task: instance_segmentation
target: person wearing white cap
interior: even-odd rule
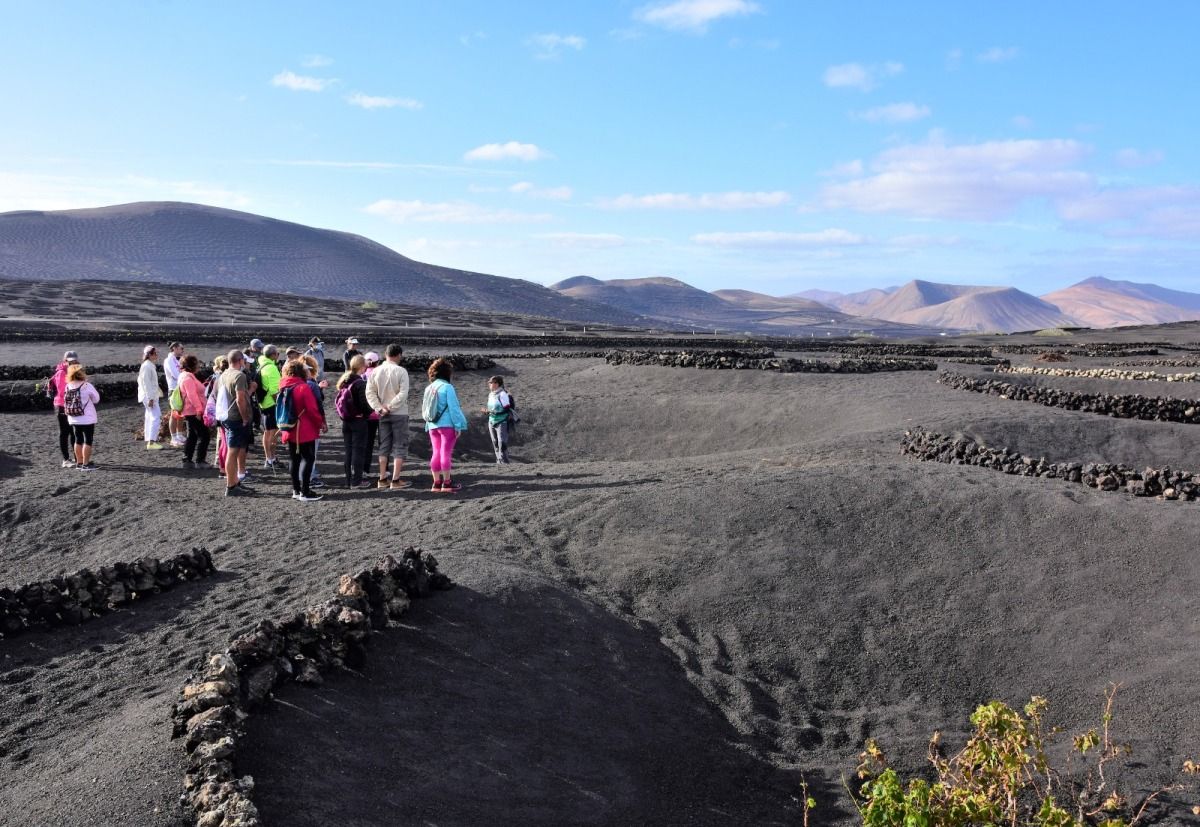
[[[158,441],[161,418],[160,400],[163,395],[159,384],[156,364],[158,356],[154,345],[145,345],[143,352],[143,361],[139,370],[138,385],[138,401],[144,406],[144,437],[146,450],[161,450],[163,446]]]
[[[164,362],[164,373],[166,381],[168,398],[172,395],[179,383],[182,370],[180,361],[185,352],[182,344],[176,341],[169,345],[169,353]],[[183,418],[179,416],[177,411],[172,411],[169,421],[169,427],[172,447],[183,447],[186,441],[186,427]]]
[[[347,366],[354,356],[360,355],[361,353],[358,347],[359,341],[356,337],[351,337],[346,340],[346,349],[343,358],[344,364]]]
[[[65,352],[63,359],[56,367],[53,375],[47,384],[47,394],[52,400],[59,426],[59,445],[62,456],[62,467],[71,468],[75,467],[74,450],[74,440],[73,431],[65,411],[64,395],[66,384],[66,376],[69,365],[79,362],[77,352],[70,350]]]

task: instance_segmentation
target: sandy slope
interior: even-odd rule
[[[407,630],[374,643],[378,656],[361,676],[338,677],[320,691],[288,690],[283,707],[254,724],[260,748],[249,756],[271,823],[290,823],[297,808],[356,824],[559,823],[760,823],[797,820],[788,796],[801,769],[814,781],[828,822],[848,818],[838,781],[869,734],[913,764],[934,727],[955,733],[977,701],[1048,695],[1059,722],[1075,726],[1095,717],[1106,682],[1123,681],[1118,723],[1142,763],[1131,779],[1145,789],[1200,746],[1200,693],[1193,668],[1200,651],[1200,574],[1194,551],[1200,509],[968,468],[916,463],[897,455],[898,434],[911,424],[964,433],[1048,458],[1200,465],[1200,427],[1108,419],[949,390],[927,375],[822,376],[613,367],[594,359],[503,364],[526,415],[514,467],[489,466],[478,418],[464,447],[463,495],[340,493],[309,507],[286,500],[282,481],[269,481],[231,517],[210,476],[182,473],[170,451],[150,457],[125,440],[137,414],[130,406],[106,411],[96,458],[106,468],[88,477],[55,468],[49,417],[5,414],[0,432],[0,501],[20,505],[23,521],[0,525],[0,582],[7,583],[178,544],[207,544],[225,573],[79,630],[0,643],[0,823],[20,811],[45,824],[168,824],[178,776],[178,746],[168,741],[167,707],[193,656],[221,643],[253,617],[301,607],[327,594],[337,574],[410,542],[434,551],[464,588],[419,605]],[[483,376],[459,377],[464,398],[479,402]],[[137,675],[139,692],[117,694],[119,674]],[[1073,388],[1117,384],[1074,380]]]

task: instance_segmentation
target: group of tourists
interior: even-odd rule
[[[160,451],[165,447],[160,436],[166,414],[169,447],[182,450],[182,467],[190,469],[207,466],[215,428],[214,464],[224,478],[226,496],[251,495],[247,455],[260,432],[264,472],[276,473],[279,443],[285,447],[294,500],[311,503],[323,499],[317,461],[319,443],[330,427],[326,412],[325,345],[315,336],[305,348],[281,348],[258,339],[213,359],[211,377],[199,379],[200,360],[179,342],[170,342],[162,366],[167,391],[164,395],[158,376],[159,351],[155,345],[145,345],[138,377],[138,402],[143,408],[143,438],[146,451]],[[402,477],[410,442],[409,373],[402,365],[403,348],[389,343],[382,357],[374,351],[361,352],[356,337],[346,340],[345,371],[332,387],[335,412],[341,422],[346,486],[350,489],[404,490],[413,484]],[[100,393],[89,380],[77,352],[67,350],[47,386],[57,415],[63,466],[94,472],[92,454]],[[453,493],[462,489],[452,475],[452,451],[459,436],[469,427],[452,381],[453,369],[450,361],[438,357],[427,368],[428,384],[421,401],[421,415],[431,446],[432,492]],[[500,375],[488,379],[488,398],[483,408],[497,464],[509,464],[509,438],[518,416]],[[371,481],[371,456],[377,455],[377,477]]]

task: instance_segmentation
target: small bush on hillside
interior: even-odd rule
[[[371,300],[363,302],[360,306],[360,309],[366,311],[371,311],[378,310],[380,306],[378,302]]]
[[[859,795],[851,794],[866,827],[967,827],[975,825],[1008,825],[1014,827],[1132,827],[1140,822],[1149,804],[1163,794],[1184,789],[1184,783],[1163,787],[1133,804],[1113,784],[1111,762],[1130,753],[1130,747],[1112,742],[1110,735],[1113,703],[1118,686],[1109,687],[1100,726],[1074,737],[1064,768],[1054,768],[1046,750],[1059,729],[1047,729],[1043,718],[1049,702],[1036,695],[1020,712],[997,700],[979,706],[969,719],[975,731],[963,749],[948,759],[944,756],[939,733],[935,732],[928,748],[936,781],[914,778],[904,781],[887,763],[881,748],[872,740],[867,741],[857,773],[862,783]],[[1188,760],[1182,770],[1186,776],[1200,776],[1200,765]]]

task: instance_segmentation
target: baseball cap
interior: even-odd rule
[[[78,358],[77,351],[69,350],[64,353],[63,361],[68,362],[78,362]]]
[[[260,339],[255,338],[251,341],[250,345],[250,349],[257,351],[261,351],[265,346],[264,342]]]
[[[353,337],[346,340],[348,344],[355,344],[355,345],[359,344],[359,340]]]

